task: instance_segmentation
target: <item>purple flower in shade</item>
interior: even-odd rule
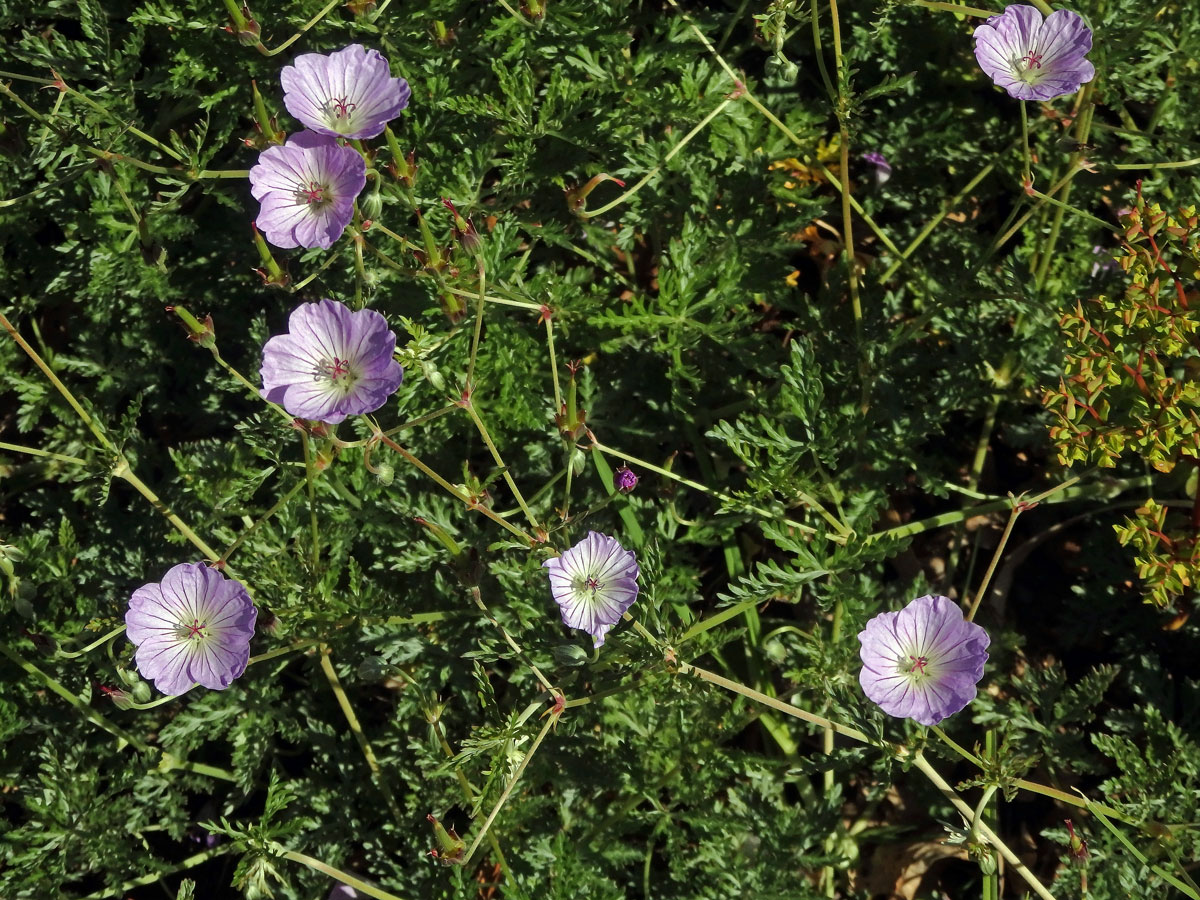
[[[1044,20],[1041,12],[1033,6],[1013,4],[975,29],[975,56],[984,72],[1015,99],[1043,101],[1073,93],[1094,77],[1094,66],[1085,58],[1092,45],[1092,32],[1078,14],[1064,9],[1057,10]]]
[[[261,371],[263,398],[282,405],[290,415],[334,424],[342,422],[347,416],[368,413],[380,408],[402,383],[403,369],[393,358],[396,339],[382,314],[370,309],[352,311],[341,302],[325,299],[318,302],[302,304],[290,313],[288,333],[272,337],[264,347]]]
[[[912,718],[922,725],[933,725],[964,708],[976,695],[976,685],[982,676],[990,639],[982,627],[965,621],[959,606],[945,596],[930,596],[915,599],[899,612],[884,612],[872,618],[859,636],[862,665],[860,682],[866,696],[891,716]]]
[[[624,465],[615,470],[615,484],[616,488],[620,493],[627,494],[633,491],[637,485],[639,480],[638,476],[628,467]]]
[[[271,147],[261,153],[257,163],[249,172],[252,195],[262,204],[256,222],[269,242],[280,248],[313,247],[329,248],[341,235],[352,218],[354,201],[365,185],[365,161],[355,149],[338,144],[334,138],[305,131],[292,135],[284,145]]]
[[[591,531],[584,539],[558,557],[542,564],[548,569],[552,596],[560,607],[563,621],[567,626],[589,632],[594,639],[594,646],[599,647],[604,643],[606,634],[620,619],[637,598],[639,569],[634,553],[623,549],[615,538]]]
[[[322,134],[351,139],[371,138],[380,134],[388,121],[396,117],[408,104],[411,92],[408,83],[402,78],[391,78],[388,62],[380,53],[357,44],[353,44],[328,55],[312,53],[298,56],[292,65],[282,68],[281,76],[285,105],[289,112],[311,130]]]
[[[244,586],[200,562],[176,565],[164,575],[161,582],[147,584],[133,592],[125,618],[127,637],[136,645],[135,662],[140,675],[153,681],[158,690],[170,696],[185,693],[197,684],[216,690],[227,688],[246,668],[257,612]]]
[[[892,172],[892,167],[886,158],[882,153],[875,151],[870,151],[862,154],[861,159],[868,163],[874,167],[874,178],[877,186],[882,186],[886,181],[890,179]]]

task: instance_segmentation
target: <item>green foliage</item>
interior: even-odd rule
[[[1025,193],[1019,108],[977,70],[966,15],[913,3],[840,4],[837,43],[827,4],[616,0],[225,3],[188,0],[0,2],[5,72],[0,75],[0,311],[12,326],[0,339],[0,795],[6,800],[0,897],[326,897],[339,874],[399,897],[861,897],[894,887],[907,851],[969,826],[911,762],[920,749],[972,807],[988,787],[1007,799],[994,826],[1011,847],[1033,835],[1035,876],[1063,897],[1082,864],[1063,861],[1068,814],[1090,840],[1089,897],[1123,898],[1196,859],[1197,697],[1195,459],[1194,168],[1140,165],[1197,156],[1200,26],[1184,5],[1088,0],[1098,78],[1079,95],[1028,108],[1036,187],[1067,206]],[[413,88],[410,108],[364,148],[373,178],[348,234],[330,250],[282,251],[255,241],[246,171],[270,140],[298,128],[283,106],[278,72],[296,56],[355,43],[378,49]],[[993,641],[978,700],[941,726],[973,763],[921,726],[886,718],[860,692],[857,634],[870,617],[924,593],[976,597],[1007,496],[1046,491],[1077,461],[1151,479],[1095,477],[1021,515],[978,615]],[[396,334],[405,382],[384,408],[335,428],[291,421],[257,395],[261,347],[298,303],[326,297],[382,312]],[[249,587],[259,613],[250,666],[228,689],[161,698],[139,674],[121,627],[130,593],[178,563],[209,557]],[[541,565],[594,529],[638,553],[641,595],[601,648],[560,624]],[[957,862],[927,872],[918,896],[968,897],[985,890],[979,865]],[[1134,851],[1073,803],[1077,790],[1106,804]],[[1116,209],[1135,202],[1121,222],[1120,274],[1105,268]],[[1129,601],[1135,573],[1171,618]],[[624,462],[641,478],[632,494],[615,492],[612,472]],[[882,151],[894,169],[885,183],[860,156]],[[1143,191],[1185,207],[1172,217],[1134,191]]]

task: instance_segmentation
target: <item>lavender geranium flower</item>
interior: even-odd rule
[[[252,196],[262,204],[256,223],[271,244],[281,248],[312,247],[329,248],[341,235],[352,218],[354,200],[366,184],[365,161],[356,150],[338,144],[334,138],[305,131],[292,135],[284,145],[271,147],[261,153],[258,162],[249,172]]]
[[[404,78],[391,78],[388,61],[378,52],[354,43],[329,55],[311,53],[298,56],[292,65],[282,69],[281,76],[285,105],[289,112],[311,130],[322,134],[353,139],[373,138],[382,132],[387,122],[396,117],[408,104],[411,92]]]
[[[1094,77],[1094,66],[1085,58],[1092,45],[1092,32],[1078,14],[1064,9],[1057,10],[1044,20],[1041,12],[1031,5],[1010,5],[998,16],[993,16],[975,30],[975,55],[984,72],[1016,99],[1043,101],[1073,93]]]
[[[347,416],[368,413],[380,408],[402,383],[403,369],[393,358],[396,339],[382,314],[370,309],[352,311],[341,302],[325,299],[318,302],[302,304],[290,313],[288,333],[272,337],[265,345],[261,373],[263,398],[280,404],[293,416],[334,424],[342,422]]]
[[[147,584],[133,592],[125,618],[128,638],[137,646],[135,660],[138,671],[145,678],[152,680],[159,691],[171,695],[184,693],[197,684],[216,690],[227,688],[246,668],[257,612],[244,586],[200,562],[176,565],[164,575],[161,582]]]
[[[945,596],[931,596],[916,598],[901,611],[881,613],[870,620],[860,635],[860,656],[864,664],[860,674],[860,683],[867,696],[891,716],[912,718],[923,725],[933,725],[964,708],[976,695],[976,685],[982,676],[990,639],[982,627],[965,621],[959,606]]]
[[[616,539],[590,530],[584,539],[558,557],[544,562],[543,567],[548,569],[552,596],[560,607],[563,621],[569,627],[587,631],[592,635],[596,648],[604,643],[606,634],[621,618],[637,597],[639,569],[634,553],[623,549]]]

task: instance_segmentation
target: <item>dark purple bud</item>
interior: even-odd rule
[[[620,493],[627,494],[633,491],[639,480],[637,475],[628,467],[623,465],[615,471],[615,486]]]

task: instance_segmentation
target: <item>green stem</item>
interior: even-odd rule
[[[319,860],[302,853],[285,849],[281,845],[275,844],[273,848],[280,857],[299,863],[334,879],[378,900],[402,900],[402,898],[367,883],[348,873],[330,866]]]
[[[125,631],[126,626],[122,625],[113,629],[103,636],[77,651],[70,651],[64,650],[60,647],[58,650],[58,656],[65,658],[78,658],[105,644],[112,639]]]
[[[594,210],[580,209],[577,214],[582,218],[589,219],[598,216],[616,207],[635,195],[660,172],[665,165],[706,127],[718,115],[733,101],[734,97],[729,97],[713,109],[666,154],[661,163],[655,166],[633,186],[608,204]],[[735,83],[740,84],[736,77]]]
[[[975,824],[979,835],[998,851],[1036,894],[1044,900],[1055,900],[1054,895],[1050,893],[1024,864],[1018,856],[984,823],[980,821]],[[919,751],[911,757],[915,766],[923,772],[934,784],[948,801],[952,803],[968,822],[975,821],[974,810],[960,798],[954,790],[929,763]]]
[[[332,0],[326,6],[289,38],[273,49],[269,50],[261,43],[256,46],[265,57],[272,57],[285,50],[315,25],[337,6],[343,0]]]
[[[1068,182],[1062,191],[1061,204],[1055,207],[1050,230],[1039,263],[1035,279],[1039,291],[1044,288],[1059,237],[1066,209],[1071,208],[1066,205],[1070,195],[1072,183]],[[1074,138],[1078,146],[1086,146],[1090,135],[1090,127],[1094,109],[1091,100],[1094,82],[1090,82],[1082,87]],[[1083,150],[1071,154],[1069,172],[1078,171],[1080,166],[1085,160]],[[1033,0],[1041,9],[1045,4],[1039,0]],[[1111,229],[1112,225],[1105,225]]]
[[[521,493],[499,453],[483,421],[479,415],[473,401],[464,402],[464,407],[472,419],[495,462],[501,468],[502,476],[535,532],[539,529],[540,525],[536,517],[527,505]]]
[[[87,460],[76,457],[60,454],[35,448],[12,444],[4,442],[0,442],[0,450],[5,450],[45,458],[53,459],[58,461],[81,465],[87,465]]]
[[[491,623],[500,633],[506,642],[522,661],[533,673],[544,689],[552,694],[558,693],[552,684],[540,669],[529,658],[525,651],[516,641],[502,624],[496,619],[482,599],[482,594],[479,586],[472,586],[470,592],[474,603],[481,610]]]
[[[385,435],[380,432],[380,440],[410,463],[436,482],[442,488],[468,507],[477,511],[492,520],[511,533],[531,545],[537,542],[530,536],[486,507],[473,503],[470,498],[435,472],[424,463],[408,451]]]
[[[186,858],[176,865],[129,880],[119,885],[100,890],[80,898],[80,900],[103,900],[110,897],[125,895],[137,888],[160,882],[165,878],[191,869],[232,850],[233,844],[226,844],[205,850]]]
[[[227,562],[232,555],[251,534],[264,523],[268,521],[294,497],[308,483],[307,479],[297,481],[295,485],[290,489],[264,514],[241,533],[225,550],[220,558],[222,562]]]
[[[319,645],[319,659],[322,670],[335,696],[339,706],[370,770],[372,779],[376,785],[397,824],[404,824],[404,818],[389,786],[385,780],[377,759],[342,686],[330,658],[330,648],[324,643]]]
[[[489,815],[477,833],[462,862],[463,867],[468,866],[476,850],[518,782],[528,764],[551,728],[556,724],[561,715],[561,711],[551,711],[543,727],[536,737],[521,761]]]
[[[308,433],[300,431],[305,468],[305,482],[307,486],[308,503],[310,518],[310,525],[312,536],[311,563],[314,577],[319,570],[320,547],[319,528],[315,494],[314,463]]]
[[[974,7],[964,6],[940,0],[909,0],[909,2],[929,9],[954,12],[982,18],[988,18],[998,14],[998,12]]]

